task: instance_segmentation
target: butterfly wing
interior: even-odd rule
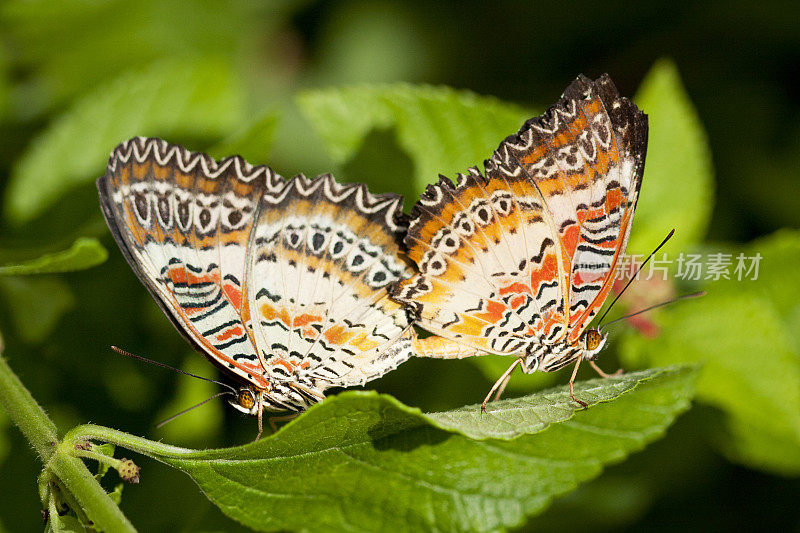
[[[486,164],[486,179],[475,169],[460,177],[454,187],[446,178],[428,187],[414,209],[407,239],[410,257],[419,265],[420,274],[398,286],[394,297],[416,310],[419,324],[433,333],[492,353],[518,353],[530,344],[573,343],[606,297],[617,259],[624,251],[641,182],[647,129],[646,117],[627,100],[619,97],[607,75],[594,82],[580,76],[567,90],[561,100],[546,113],[525,123],[519,132],[504,141]]]
[[[395,297],[415,310],[421,326],[432,332],[485,351],[504,354],[518,353],[528,344],[532,336],[557,335],[565,328],[564,301],[564,265],[551,223],[547,217],[541,195],[533,184],[520,181],[512,183],[492,172],[486,179],[474,168],[469,173],[460,175],[455,186],[444,177],[426,190],[412,212],[412,220],[406,240],[410,256],[419,266],[420,274],[397,287]]]
[[[112,152],[106,174],[97,181],[104,216],[128,263],[179,331],[202,353],[243,380],[263,389],[267,384],[247,326],[249,320],[246,299],[242,298],[246,247],[261,192],[276,179],[266,166],[253,167],[238,157],[226,158],[218,163],[205,154],[194,153],[159,139],[134,138],[120,145]]]
[[[405,229],[400,197],[393,194],[371,195],[363,184],[338,184],[330,174],[311,179],[296,175],[281,192],[263,194],[258,219],[251,238],[247,275],[248,298],[253,313],[256,343],[271,377],[279,381],[293,381],[322,390],[328,387],[362,384],[391,370],[409,357],[411,329],[406,311],[389,297],[388,286],[411,275],[411,271],[400,255],[401,236]]]
[[[543,115],[527,122],[518,133],[504,141],[487,164],[487,172],[495,171],[510,180],[519,175],[536,183],[552,216],[565,257],[569,260],[569,333],[566,340],[571,343],[577,339],[604,302],[611,287],[619,258],[624,254],[641,185],[646,153],[648,127],[647,116],[626,98],[620,98],[616,88],[608,76],[604,75],[594,82],[581,75],[568,87],[560,101]]]

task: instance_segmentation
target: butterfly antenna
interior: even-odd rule
[[[604,318],[627,289],[636,278],[642,269],[648,262],[667,242],[675,233],[675,229],[672,229],[659,245],[650,253],[643,263],[639,266],[623,288],[617,295],[598,321],[601,324]]]
[[[700,297],[705,295],[707,291],[699,291],[694,293],[684,295],[659,303],[638,311],[616,319],[603,325],[598,327],[598,329],[604,328],[622,320],[636,316],[656,308],[668,305],[682,300]]]
[[[235,394],[237,392],[235,388],[225,383],[201,376],[193,374],[188,372],[171,366],[164,363],[153,360],[137,355],[131,353],[127,351],[112,345],[111,349],[116,352],[127,357],[147,363],[165,368],[181,374],[216,384],[226,388]]]
[[[228,391],[222,391],[194,405],[179,412],[160,422],[156,426],[156,428],[160,428],[166,424],[174,420],[180,416],[189,412],[221,396],[226,395],[231,395],[232,393]]]

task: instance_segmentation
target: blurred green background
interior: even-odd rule
[[[579,72],[594,77],[608,71],[623,95],[632,96],[659,59],[682,84],[712,158],[715,195],[703,202],[711,216],[706,235],[683,244],[702,250],[775,250],[777,296],[765,285],[752,289],[753,299],[775,309],[777,318],[762,329],[748,312],[754,307],[734,286],[718,290],[728,296],[686,312],[686,306],[662,316],[662,338],[646,340],[627,330],[602,357],[603,366],[611,370],[619,354],[626,366],[675,363],[652,347],[688,345],[678,334],[709,317],[736,316],[710,332],[696,332],[714,348],[745,323],[749,344],[722,343],[754,376],[773,349],[758,343],[776,322],[784,326],[786,365],[774,371],[787,381],[762,386],[787,413],[775,422],[788,435],[774,452],[745,438],[750,428],[728,403],[748,403],[747,386],[708,387],[700,392],[700,404],[678,421],[666,438],[559,501],[525,529],[701,529],[800,528],[800,428],[795,377],[800,373],[800,314],[794,265],[800,240],[792,230],[770,239],[775,231],[800,225],[800,8],[788,2],[730,5],[703,1],[680,8],[656,2],[621,3],[463,2],[281,2],[144,0],[138,1],[4,1],[0,14],[0,265],[67,248],[79,236],[99,237],[111,254],[106,264],[83,272],[57,276],[0,278],[0,327],[11,366],[62,430],[87,421],[182,445],[211,448],[248,442],[255,435],[255,422],[216,402],[157,431],[153,423],[215,392],[205,384],[118,357],[107,348],[111,344],[212,378],[216,371],[176,333],[125,263],[102,221],[93,180],[104,172],[107,155],[116,143],[136,134],[157,136],[220,156],[239,151],[254,163],[267,163],[285,176],[333,171],[338,178],[366,181],[374,192],[397,190],[407,195],[408,211],[421,187],[410,179],[416,164],[388,122],[376,121],[352,157],[335,152],[295,99],[297,92],[358,84],[401,82],[444,85],[495,97],[538,112],[552,103]],[[140,530],[235,530],[238,526],[205,500],[188,477],[141,457],[142,484],[124,488],[122,509]],[[477,402],[496,376],[480,364],[414,360],[370,386],[428,411]],[[0,411],[0,530],[29,531],[42,527],[35,481],[40,467],[28,445]],[[566,375],[519,381],[509,392],[520,393],[542,383],[566,382]],[[664,232],[683,223],[682,215],[665,212]],[[434,169],[437,153],[426,154]],[[649,195],[646,175],[641,195]]]

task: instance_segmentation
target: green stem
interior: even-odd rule
[[[45,463],[54,455],[58,439],[56,427],[11,369],[4,358],[0,356],[0,403],[4,406],[12,421],[17,425]]]
[[[136,530],[127,519],[117,505],[113,502],[82,461],[78,458],[58,453],[48,464],[48,468],[61,482],[77,501],[88,517],[93,521],[95,529],[106,531],[123,531],[132,532]]]
[[[135,531],[132,525],[117,506],[109,497],[82,461],[61,451],[61,446],[57,446],[58,440],[56,427],[8,365],[4,358],[0,357],[0,402],[5,408],[13,422],[17,425],[45,463],[46,467],[75,498],[86,514],[94,523],[95,529],[107,531]]]
[[[198,451],[169,445],[139,437],[120,431],[101,426],[86,424],[74,428],[67,433],[64,438],[64,442],[79,442],[87,440],[97,440],[114,444],[144,455],[157,459],[161,457],[181,457],[198,453]]]

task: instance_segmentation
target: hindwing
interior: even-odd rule
[[[194,153],[158,139],[135,138],[118,146],[111,155],[106,174],[97,181],[104,216],[127,261],[180,332],[203,354],[258,390],[269,409],[301,409],[321,399],[326,387],[362,384],[387,372],[409,358],[413,333],[406,310],[389,297],[389,286],[413,273],[400,252],[407,219],[401,212],[402,198],[393,194],[371,195],[364,184],[339,184],[328,174],[310,180],[301,175],[286,181],[266,166],[253,166],[236,156],[217,162],[205,154]]]
[[[338,184],[330,174],[309,179],[301,175],[291,179],[282,191],[262,195],[258,219],[249,244],[250,253],[247,266],[248,294],[254,320],[255,340],[269,375],[276,380],[287,380],[299,373],[311,378],[322,391],[327,387],[362,384],[391,370],[409,357],[411,329],[406,311],[389,297],[388,289],[394,282],[409,277],[412,271],[400,255],[401,240],[406,228],[401,210],[402,198],[393,194],[372,195],[363,184]]]

